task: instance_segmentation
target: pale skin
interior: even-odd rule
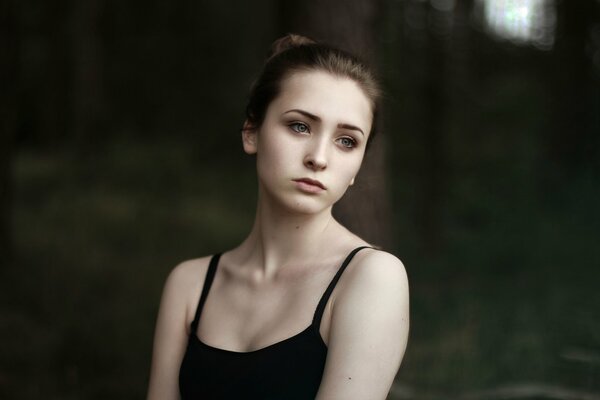
[[[353,182],[360,168],[372,121],[371,104],[362,90],[353,80],[318,71],[306,71],[293,74],[282,83],[281,94],[269,105],[263,124],[254,129],[246,122],[242,137],[245,152],[256,155],[259,188],[256,217],[250,235],[237,247],[224,253],[196,334],[205,343],[211,346],[239,352],[257,350],[297,334],[309,325],[318,300],[344,258],[353,248],[368,244],[338,223],[331,215],[332,206]],[[409,326],[408,282],[403,264],[389,253],[366,248],[356,255],[342,276],[327,304],[320,327],[320,333],[328,348],[325,370],[317,396],[318,400],[380,400],[386,398],[405,351]],[[209,261],[207,257],[183,262],[172,271],[165,284],[156,327],[148,399],[179,399],[178,374]],[[325,188],[317,191],[296,181],[303,178],[318,180]]]

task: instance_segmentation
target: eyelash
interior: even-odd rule
[[[310,128],[307,124],[300,122],[293,122],[288,125],[294,132],[301,133],[301,134],[310,133]],[[298,126],[302,126],[306,128],[306,130],[305,131],[301,131],[297,129]]]
[[[350,137],[342,137],[337,140],[346,140],[350,141],[350,145],[347,146],[347,145],[342,144],[343,147],[347,149],[351,149],[356,147],[357,145],[357,141],[354,139]]]
[[[302,134],[310,133],[310,126],[302,122],[293,122],[288,124],[288,125],[293,131],[297,133]],[[344,149],[352,149],[356,147],[358,143],[355,139],[351,137],[346,136],[338,139],[339,140],[346,140],[350,142],[348,145],[342,144],[342,147],[344,147]],[[299,130],[298,127],[301,126],[305,128],[305,130],[303,131]]]

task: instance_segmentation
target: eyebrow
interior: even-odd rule
[[[303,110],[299,109],[292,109],[283,113],[283,115],[293,112],[299,113],[300,114],[312,120],[317,122],[321,122],[321,118],[313,114]],[[364,137],[364,132],[359,128],[353,125],[344,123],[340,123],[342,124],[338,124],[338,128],[346,129],[351,130],[357,131],[361,133]]]

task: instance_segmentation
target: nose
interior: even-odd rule
[[[308,149],[306,154],[304,158],[304,165],[309,168],[316,171],[325,169],[327,166],[327,141],[321,138],[317,139],[315,138]]]

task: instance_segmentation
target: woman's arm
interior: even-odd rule
[[[193,274],[196,269],[192,262],[184,262],[175,268],[169,275],[166,281],[163,292],[156,325],[147,400],[179,400],[178,376],[181,362],[186,348],[188,337],[188,307],[190,296],[199,277],[204,276]]]
[[[400,260],[388,253],[377,251],[373,251],[358,260],[348,275],[332,305],[331,322],[328,339],[328,353],[323,377],[316,400],[354,400],[384,400],[388,394],[403,357],[407,342],[409,325],[409,312],[408,283],[405,270]]]

